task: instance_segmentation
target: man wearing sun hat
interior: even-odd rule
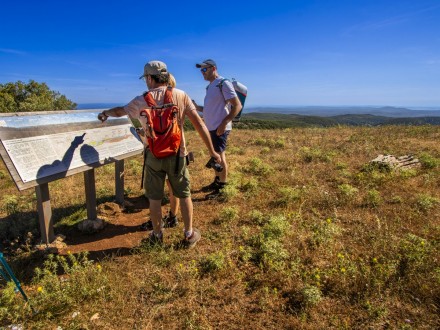
[[[216,152],[220,154],[223,171],[217,172],[214,168],[215,176],[214,181],[210,184],[202,188],[203,191],[213,191],[205,197],[209,199],[213,199],[221,197],[222,190],[227,183],[228,173],[228,166],[225,155],[227,140],[232,127],[232,121],[242,108],[242,106],[230,80],[226,80],[218,73],[216,61],[209,59],[195,65],[199,68],[205,80],[210,81],[206,89],[206,95],[204,99],[204,106],[199,106],[193,101],[196,106],[198,111],[203,112],[203,118],[208,129]]]
[[[146,155],[145,177],[144,184],[145,194],[149,200],[150,216],[153,226],[153,230],[148,238],[148,242],[152,244],[161,244],[163,240],[161,218],[162,218],[161,203],[164,193],[165,178],[168,176],[174,195],[180,199],[181,211],[184,224],[184,237],[182,244],[186,247],[191,248],[201,239],[200,231],[192,226],[193,205],[191,200],[189,174],[185,162],[186,148],[183,131],[183,125],[185,117],[189,119],[201,137],[208,149],[209,153],[219,163],[221,158],[215,151],[206,127],[196,110],[188,95],[180,89],[172,88],[172,95],[173,102],[178,109],[177,121],[182,133],[180,151],[180,160],[176,170],[176,156],[174,155],[165,158],[157,159],[147,148]],[[150,61],[144,67],[144,72],[140,79],[144,79],[148,88],[148,92],[159,106],[163,104],[169,78],[169,74],[166,64],[160,61]],[[145,132],[147,131],[146,118],[140,115],[141,111],[149,107],[143,94],[136,97],[126,105],[122,107],[117,107],[104,111],[97,116],[103,122],[109,117],[119,117],[127,115],[140,121]]]

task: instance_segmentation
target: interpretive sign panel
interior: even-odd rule
[[[48,182],[95,167],[141,153],[144,147],[127,117],[113,118],[104,123],[97,120],[97,115],[100,111],[93,110],[85,111],[73,111],[18,114],[14,116],[7,116],[3,113],[0,119],[0,138],[2,146],[0,152],[19,190],[27,189],[42,183]]]

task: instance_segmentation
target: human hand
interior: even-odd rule
[[[216,152],[215,152],[211,154],[211,156],[215,161],[216,163],[221,164],[222,161],[220,155]]]
[[[224,134],[226,130],[226,125],[228,124],[225,124],[221,123],[218,127],[216,131],[217,136],[220,136]]]
[[[100,120],[102,122],[106,121],[109,116],[105,114],[105,111],[104,111],[99,114],[98,115],[98,120]]]

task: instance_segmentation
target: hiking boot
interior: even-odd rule
[[[225,197],[223,190],[227,184],[228,183],[222,183],[218,182],[217,185],[219,186],[215,190],[205,196],[206,199],[209,200],[223,200]]]
[[[153,227],[152,222],[153,221],[149,220],[148,221],[141,224],[140,226],[140,230],[144,231],[148,231],[153,230]]]
[[[218,185],[219,180],[216,178],[212,183],[208,185],[201,188],[202,193],[203,192],[207,192],[212,191],[218,189],[219,189],[219,183]]]
[[[224,197],[224,195],[221,189],[217,189],[212,192],[206,195],[205,198],[207,200],[222,200]]]
[[[177,216],[173,216],[170,210],[167,215],[162,218],[162,223],[164,228],[170,228],[175,227],[178,225],[178,221]]]
[[[154,232],[151,232],[147,238],[141,241],[151,246],[162,245],[163,243],[163,235],[161,232],[160,236],[155,235]]]
[[[184,248],[189,249],[193,248],[201,238],[201,234],[199,230],[195,228],[193,228],[193,232],[190,237],[185,237],[181,242],[181,246]]]
[[[164,216],[162,219],[162,228],[169,228],[174,227],[178,225],[178,221],[177,216],[173,216],[171,215],[171,211],[169,211],[168,215]],[[140,230],[144,231],[148,231],[153,230],[152,220],[149,220],[148,221],[141,224],[140,229]]]

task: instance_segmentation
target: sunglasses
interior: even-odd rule
[[[208,67],[206,67],[201,69],[200,71],[204,73],[206,73],[208,69],[212,68],[212,66]]]

